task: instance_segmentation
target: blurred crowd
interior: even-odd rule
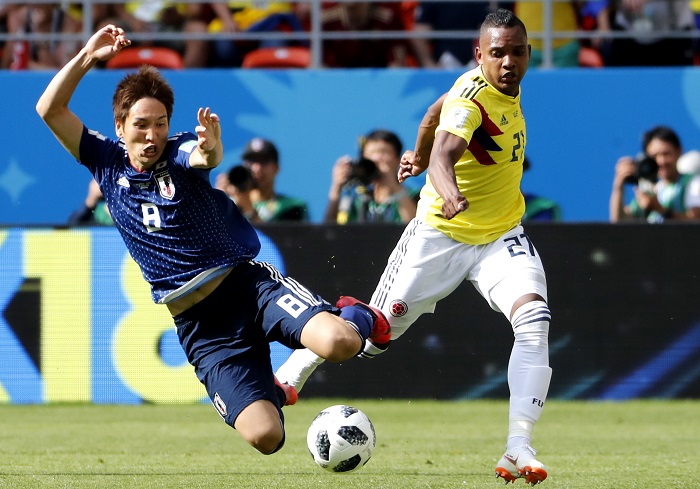
[[[522,19],[530,32],[533,51],[531,67],[546,63],[542,34],[546,25],[542,3],[534,1],[488,1],[426,2],[405,0],[394,2],[322,2],[320,26],[323,33],[332,35],[323,41],[322,66],[330,68],[393,67],[457,68],[471,66],[476,32],[485,12],[496,7],[510,8]],[[311,5],[305,2],[260,2],[178,3],[155,0],[91,4],[92,30],[108,23],[117,24],[129,32],[140,34],[138,45],[165,47],[178,52],[184,67],[241,67],[248,54],[261,48],[295,47],[308,50],[312,18]],[[556,0],[551,4],[552,42],[551,64],[555,67],[584,66],[679,66],[700,64],[700,47],[692,35],[700,23],[700,0]],[[84,3],[65,1],[43,4],[3,2],[0,6],[0,52],[0,69],[58,69],[76,53],[82,44]],[[237,33],[274,33],[267,39],[235,39]],[[40,34],[40,40],[21,38],[22,34]],[[567,38],[562,33],[580,32],[576,38]],[[50,34],[67,33],[60,41]],[[158,33],[153,40],[149,39],[148,33]],[[367,36],[342,35],[359,32]],[[455,37],[454,32],[465,32],[464,36]],[[406,30],[414,36],[401,36]]]

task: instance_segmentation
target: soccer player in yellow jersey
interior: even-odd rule
[[[526,140],[525,122],[520,103],[520,83],[528,67],[530,52],[525,26],[511,11],[500,9],[487,15],[481,27],[479,45],[474,51],[478,66],[460,77],[449,91],[429,108],[420,125],[414,150],[404,153],[398,176],[400,181],[429,169],[415,218],[408,225],[391,255],[370,304],[384,313],[391,324],[392,341],[398,338],[424,313],[432,313],[438,301],[450,294],[465,280],[471,282],[494,310],[502,312],[511,323],[515,339],[508,366],[508,382],[510,390],[509,426],[505,453],[496,466],[496,475],[510,482],[520,478],[533,485],[547,478],[546,467],[535,458],[536,452],[530,445],[533,429],[540,416],[548,392],[551,375],[548,353],[549,312],[545,274],[539,254],[520,224],[525,208],[524,199],[520,189]],[[322,361],[306,350],[296,350],[277,372],[278,378],[299,390],[310,374]],[[387,346],[368,341],[360,357],[371,357],[383,352]]]

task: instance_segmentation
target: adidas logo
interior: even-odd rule
[[[499,126],[503,126],[508,124],[508,120],[506,118],[504,114],[503,114],[499,123]]]
[[[126,177],[122,176],[117,180],[117,184],[123,187],[129,188],[130,187],[130,183]]]

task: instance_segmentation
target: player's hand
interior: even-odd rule
[[[97,31],[87,42],[85,48],[86,52],[94,59],[100,61],[105,61],[111,59],[124,48],[131,45],[131,40],[127,39],[125,32],[122,28],[116,27],[115,25],[109,24]]]
[[[444,200],[441,209],[442,214],[445,218],[449,220],[456,216],[458,213],[466,211],[469,207],[469,203],[465,197],[461,194],[457,194]]]
[[[199,125],[194,129],[198,136],[198,146],[200,150],[205,153],[215,149],[221,138],[221,132],[220,121],[218,115],[212,113],[209,107],[205,108],[206,109],[200,108],[198,110],[197,117]]]
[[[411,150],[406,150],[400,159],[397,177],[399,183],[403,183],[407,179],[411,177],[420,175],[425,170],[421,164],[421,159],[418,154]]]

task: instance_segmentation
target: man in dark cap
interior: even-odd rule
[[[232,168],[227,174],[221,175],[217,181],[217,187],[227,192],[250,220],[267,222],[282,221],[308,221],[307,203],[299,199],[278,193],[275,190],[275,179],[280,169],[279,164],[279,153],[275,145],[271,141],[257,137],[247,143],[241,156],[242,165]]]

